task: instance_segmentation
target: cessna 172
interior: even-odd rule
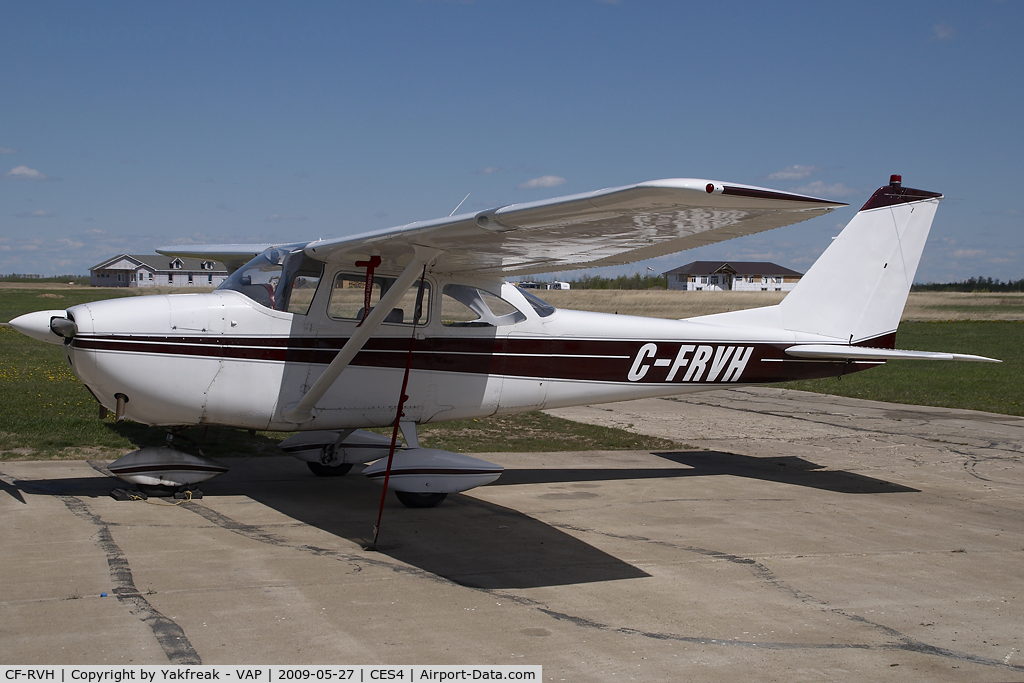
[[[342,238],[292,244],[164,247],[160,253],[221,260],[234,272],[212,293],[130,297],[23,315],[10,323],[28,336],[62,345],[68,364],[101,405],[126,418],[153,426],[225,425],[239,428],[300,432],[280,444],[320,475],[344,474],[356,463],[376,462],[364,471],[371,479],[390,479],[402,503],[416,507],[434,506],[447,494],[494,481],[503,468],[465,455],[418,447],[415,426],[423,423],[846,374],[896,359],[991,361],[978,356],[895,349],[896,331],[941,194],[903,187],[897,175],[876,192],[779,305],[675,321],[558,309],[505,281],[505,277],[632,262],[796,223],[845,205],[827,200],[739,184],[693,179],[669,179],[481,211]],[[167,449],[143,449],[110,467],[128,481],[173,485],[195,483],[225,470],[216,462]],[[399,424],[406,443],[395,455],[394,441],[361,429]]]

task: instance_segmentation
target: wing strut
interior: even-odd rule
[[[373,538],[371,549],[376,549],[388,486],[399,430],[403,428],[403,434],[410,423],[402,423],[404,406],[409,397],[406,394],[409,378],[416,336],[416,328],[419,316],[414,313],[413,324],[406,364],[396,414],[385,473],[377,521],[373,528]],[[420,279],[414,311],[422,310],[425,274],[426,270],[424,266]],[[413,444],[407,437],[410,446],[414,448],[418,447],[418,436]],[[415,437],[415,427],[413,423],[409,430]]]
[[[417,247],[413,258],[392,286],[363,321],[322,374],[299,401],[284,408],[281,415],[284,420],[298,424],[304,423],[313,419],[312,411],[316,404],[331,387],[387,316],[408,290],[427,264],[436,257],[440,250]]]

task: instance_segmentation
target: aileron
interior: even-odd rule
[[[362,254],[374,250],[402,265],[410,259],[414,245],[427,246],[441,250],[433,269],[443,272],[478,272],[498,275],[535,274],[575,268],[625,264],[793,224],[826,213],[845,204],[822,199],[742,185],[695,179],[666,179],[527,203],[514,204],[473,214],[467,214],[309,244],[306,254],[322,260],[334,260],[342,254]]]

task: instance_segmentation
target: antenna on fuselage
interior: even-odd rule
[[[454,214],[468,198],[470,195],[470,193],[467,193],[467,194],[464,198],[455,208],[449,215],[450,216],[454,215]]]

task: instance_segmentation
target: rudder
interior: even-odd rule
[[[894,334],[899,323],[941,195],[937,193],[902,187],[900,176],[893,175],[889,185],[878,189],[779,306],[784,329],[828,336],[854,344],[874,339],[872,346],[894,347]]]

